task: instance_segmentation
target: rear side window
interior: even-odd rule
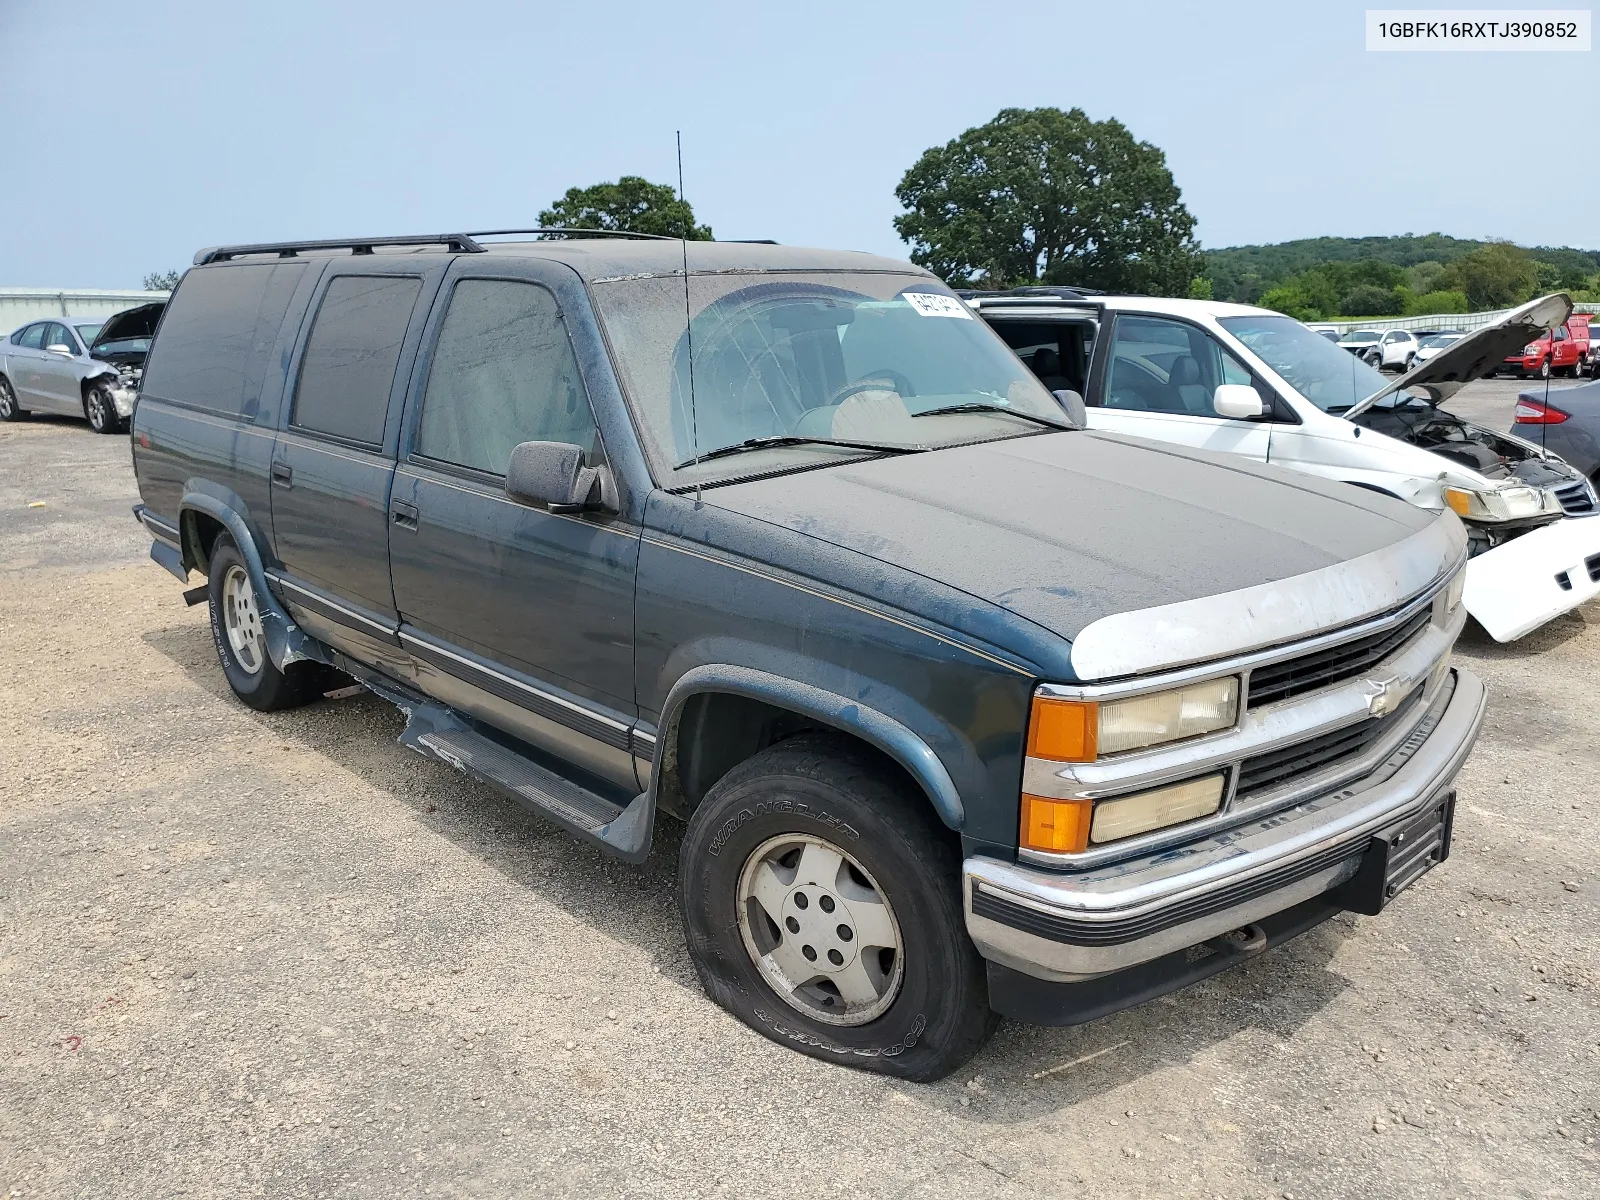
[[[455,287],[431,364],[415,452],[424,457],[500,475],[505,473],[512,449],[522,441],[539,440],[573,443],[593,452],[596,427],[569,339],[552,293],[535,284],[493,280],[463,280]]]
[[[375,446],[382,441],[386,411],[404,338],[422,284],[418,278],[397,276],[337,276],[328,287],[321,302],[303,355],[291,424],[304,429]]]
[[[35,324],[25,328],[12,338],[16,344],[25,348],[38,349],[43,349],[43,336],[46,326],[42,324]]]
[[[189,270],[169,304],[142,378],[142,392],[153,397],[229,415],[254,415],[282,322],[304,267],[304,263],[217,265]]]

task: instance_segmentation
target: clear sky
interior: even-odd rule
[[[1575,120],[1583,104],[1600,114],[1600,54],[1378,54],[1364,50],[1363,3],[976,3],[971,0],[538,4],[494,1],[343,3],[336,0],[78,2],[0,0],[0,286],[136,287],[145,272],[185,266],[199,246],[225,242],[527,225],[567,188],[634,174],[674,182],[673,130],[683,130],[687,197],[718,235],[906,254],[892,227],[895,184],[920,153],[1011,106],[1080,106],[1096,119],[1115,117],[1164,150],[1206,247],[1304,237],[1429,232],[1600,248],[1600,115]]]

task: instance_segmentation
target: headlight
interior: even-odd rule
[[[1226,775],[1216,774],[1131,795],[1096,801],[1084,799],[1054,799],[1023,793],[1019,844],[1024,848],[1052,853],[1081,853],[1090,846],[1112,842],[1208,816],[1218,811],[1225,789]]]
[[[1100,756],[1175,741],[1231,727],[1238,717],[1239,677],[1233,676],[1127,699],[1103,702],[1063,700],[1035,694],[1028,733],[1028,756],[1058,761],[1089,762]]]
[[[1541,353],[1541,347],[1536,344],[1529,344],[1524,347],[1522,352],[1523,356],[1531,356]]]
[[[1442,492],[1446,505],[1464,519],[1480,521],[1506,521],[1537,515],[1545,508],[1539,489],[1515,486],[1482,491],[1446,486]]]

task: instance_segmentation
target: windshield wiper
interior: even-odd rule
[[[774,435],[748,439],[739,443],[712,449],[676,465],[674,469],[681,470],[704,461],[767,448],[793,445],[812,444],[863,450],[889,454],[897,454],[921,452],[930,448],[923,445],[898,445],[793,435]]]
[[[1040,415],[1025,412],[997,404],[977,402],[966,402],[913,413],[913,417],[918,418],[935,415],[980,412],[994,412],[1019,418],[1037,424],[1060,430],[1076,430],[1075,426]]]

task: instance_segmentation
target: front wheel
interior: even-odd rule
[[[868,749],[839,736],[806,734],[770,747],[736,767],[712,788],[692,817],[680,850],[680,902],[690,955],[709,996],[763,1036],[817,1058],[914,1080],[935,1080],[954,1070],[980,1048],[995,1023],[988,1006],[984,964],[964,930],[958,845],[934,818],[926,800],[895,767]]]
[[[20,407],[14,390],[8,379],[0,375],[0,420],[9,421],[19,421],[27,418],[29,414],[27,410]]]
[[[292,663],[285,672],[274,665],[268,653],[259,604],[248,568],[234,541],[225,534],[218,537],[211,550],[208,589],[212,637],[228,683],[239,700],[259,711],[274,711],[298,706],[315,697],[322,667],[314,662]]]
[[[122,421],[116,410],[115,404],[109,386],[103,382],[98,382],[91,385],[86,392],[84,402],[85,415],[92,430],[99,434],[115,434],[122,430]]]

